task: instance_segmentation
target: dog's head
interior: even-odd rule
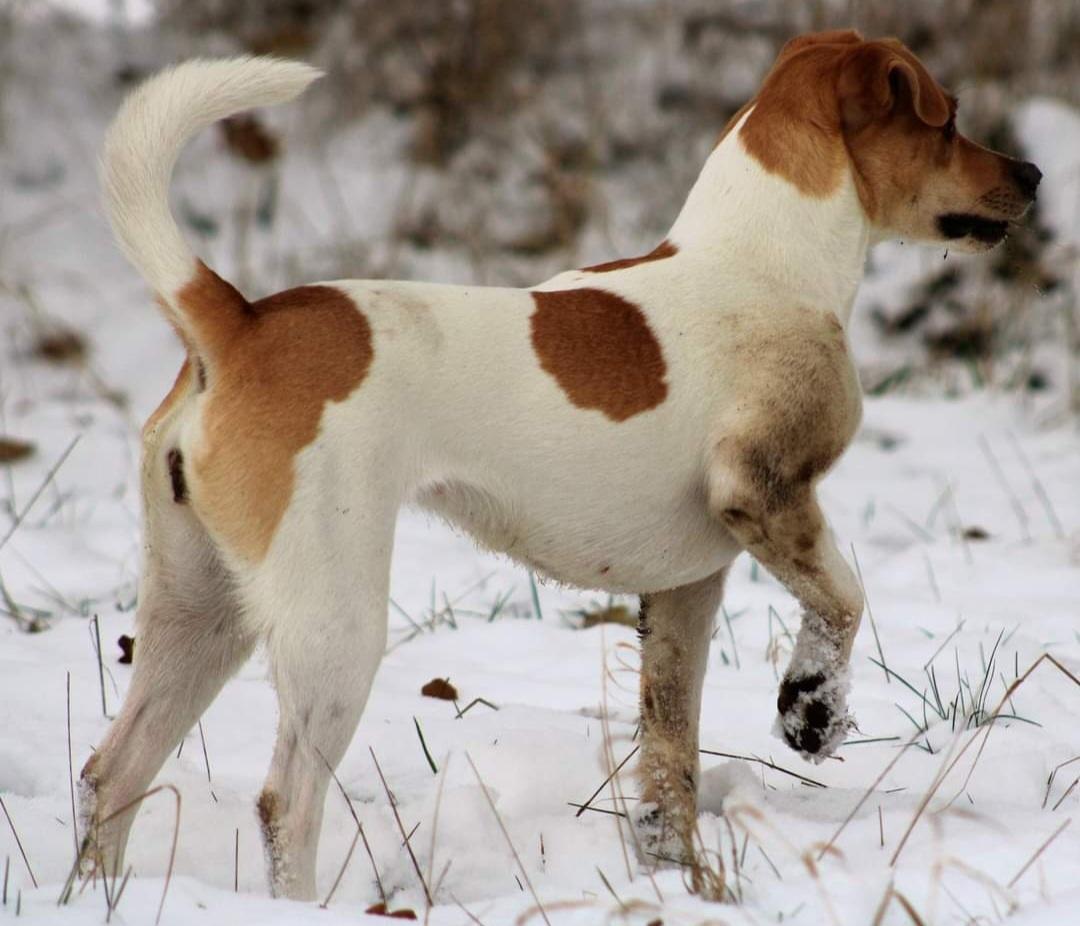
[[[845,162],[849,165],[862,207],[878,238],[904,238],[949,244],[967,252],[985,250],[1004,240],[1010,222],[1020,218],[1033,201],[1042,174],[1036,166],[981,147],[958,133],[956,126],[956,100],[935,81],[918,58],[897,39],[866,41],[854,30],[804,35],[787,42],[756,97],[746,106],[752,110],[739,133],[747,149],[769,171],[783,175],[808,196],[828,196],[838,187]]]

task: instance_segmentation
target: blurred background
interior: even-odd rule
[[[310,280],[369,276],[528,286],[566,268],[647,251],[663,237],[726,119],[752,94],[783,42],[801,31],[854,25],[868,36],[898,35],[960,99],[960,129],[987,145],[1037,161],[1046,175],[1039,205],[1002,248],[974,259],[893,244],[874,251],[852,333],[866,391],[953,393],[986,388],[1014,391],[1050,420],[1073,415],[1079,407],[1077,292],[1080,208],[1080,4],[1067,0],[908,0],[289,0],[0,0],[0,318],[9,342],[3,366],[28,355],[72,366],[120,403],[146,377],[126,368],[149,362],[171,368],[175,347],[163,325],[148,344],[130,322],[150,307],[137,279],[115,254],[97,204],[95,164],[104,128],[126,91],[156,69],[190,56],[250,52],[294,56],[320,64],[328,74],[300,103],[218,125],[185,154],[175,180],[175,209],[201,254],[251,297]],[[165,368],[135,412],[145,414],[171,373]]]

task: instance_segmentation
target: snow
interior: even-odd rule
[[[637,719],[635,635],[623,625],[579,629],[578,609],[607,605],[607,596],[539,585],[537,614],[528,574],[417,513],[403,513],[396,540],[390,643],[361,724],[337,775],[362,822],[391,908],[424,912],[423,893],[368,750],[379,758],[425,880],[436,888],[433,924],[550,922],[870,924],[891,883],[926,923],[963,923],[981,917],[1029,926],[1057,926],[1076,917],[1080,827],[1069,826],[1024,870],[1039,848],[1080,810],[1079,764],[1080,688],[1046,661],[1012,695],[984,746],[971,745],[915,818],[937,777],[980,730],[964,728],[976,702],[992,713],[1009,685],[1045,652],[1080,675],[1080,436],[1057,398],[978,392],[954,399],[894,396],[867,400],[861,434],[821,487],[822,502],[843,549],[857,555],[870,609],[854,646],[848,704],[859,724],[832,760],[810,765],[772,736],[777,690],[799,621],[795,602],[745,556],[733,568],[706,678],[700,745],[727,756],[703,755],[700,833],[714,863],[722,857],[734,900],[719,906],[689,895],[678,871],[643,874],[619,817],[575,810],[606,779],[608,747],[617,762],[630,752]],[[0,473],[10,510],[0,512],[2,539],[76,436],[80,439],[0,552],[2,585],[28,618],[40,613],[49,629],[31,634],[0,617],[0,793],[40,886],[35,889],[6,820],[0,822],[0,855],[10,865],[4,918],[44,924],[98,924],[106,917],[106,893],[98,883],[55,905],[73,857],[67,713],[75,774],[106,729],[92,615],[99,617],[106,714],[117,712],[132,671],[118,662],[117,636],[131,632],[138,561],[137,427],[171,383],[181,352],[112,243],[96,208],[92,156],[115,100],[77,55],[65,65],[81,79],[8,93],[7,112],[16,126],[46,111],[49,124],[26,145],[0,148],[3,361],[0,367],[0,431],[34,441],[37,455]],[[328,908],[268,899],[254,804],[274,742],[275,702],[261,655],[231,681],[203,719],[187,739],[159,776],[182,794],[175,864],[161,923],[355,924],[380,897],[364,847],[357,846]],[[139,813],[128,856],[135,871],[112,918],[119,923],[152,923],[164,890],[176,808],[170,792],[160,792]],[[1031,101],[1020,128],[1047,169],[1045,200],[1060,231],[1077,235],[1063,190],[1080,175],[1077,145],[1065,142],[1078,117],[1058,103]],[[387,167],[392,138],[364,124],[337,139],[330,153],[348,199],[387,213],[401,178]],[[30,302],[86,333],[92,346],[87,367],[53,367],[31,357]],[[204,138],[182,164],[178,187],[196,203],[223,201],[237,176]],[[319,891],[326,897],[356,831],[342,795],[331,790],[319,853]],[[284,195],[326,226],[310,161],[300,151],[280,179]],[[435,677],[449,677],[468,713],[419,693]],[[593,802],[602,811],[633,807],[632,763],[619,779],[626,806],[605,789]],[[911,922],[895,899],[880,923]],[[260,268],[281,256],[267,245],[255,256]],[[224,270],[231,257],[220,243],[213,257]],[[114,389],[129,395],[126,407],[108,400]],[[364,175],[365,156],[382,181]],[[439,772],[431,771],[417,728]],[[877,262],[896,269],[888,249]]]

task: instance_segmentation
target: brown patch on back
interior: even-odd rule
[[[598,410],[612,421],[621,422],[660,405],[667,397],[666,366],[660,347],[644,315],[638,307],[619,296],[597,289],[583,288],[563,291],[536,291],[532,293],[537,309],[530,318],[532,343],[542,368],[555,379],[572,403],[579,408]]]
[[[295,455],[316,439],[325,404],[345,400],[364,380],[374,356],[370,324],[351,299],[340,290],[326,286],[305,286],[280,293],[252,304],[245,314],[247,325],[227,342],[213,367],[202,420],[203,436],[192,464],[194,500],[206,525],[231,551],[252,562],[263,558],[293,494]]]
[[[601,273],[619,270],[671,257],[678,253],[678,247],[666,239],[655,248],[647,254],[632,258],[619,259],[582,268],[582,272]]]

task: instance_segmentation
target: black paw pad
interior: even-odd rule
[[[793,707],[801,694],[810,693],[818,689],[825,681],[824,673],[816,673],[798,679],[784,678],[779,690],[777,706],[780,713],[785,715]]]
[[[815,755],[820,752],[834,723],[834,710],[824,698],[828,696],[824,692],[820,698],[812,696],[825,684],[825,676],[821,672],[797,679],[785,679],[781,685],[778,697],[778,709],[784,721],[782,725],[784,738],[791,747],[806,754]]]

